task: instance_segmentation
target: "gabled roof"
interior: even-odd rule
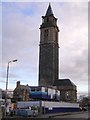
[[[69,79],[61,79],[57,80],[54,82],[54,86],[77,86]]]
[[[19,90],[29,90],[30,86],[26,85],[21,85],[17,87],[14,89],[14,91]]]
[[[50,4],[50,2],[45,16],[48,16],[53,15],[53,12]]]

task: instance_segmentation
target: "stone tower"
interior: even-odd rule
[[[59,64],[59,55],[57,54],[59,54],[58,50],[59,52],[58,48],[59,50],[58,39],[58,34],[59,30],[57,24],[57,19],[56,17],[55,19],[50,3],[46,12],[46,15],[44,16],[42,16],[42,23],[40,27],[40,40],[39,55],[39,86],[53,86],[54,81],[57,80],[58,80]]]

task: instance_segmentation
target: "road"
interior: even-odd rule
[[[88,119],[90,117],[88,112],[79,112],[81,113],[76,113],[64,115],[59,115],[61,116],[57,115],[59,116],[53,116],[53,118],[81,118]]]
[[[15,117],[11,116],[13,117],[9,117],[9,116],[5,118],[1,119],[4,120],[42,120],[42,117],[44,119],[45,117],[45,120],[55,120],[53,119],[57,120],[90,120],[89,115],[89,113],[87,112],[78,112],[72,113],[73,112],[69,113],[61,113],[55,114],[49,115],[51,114],[39,116],[34,118],[30,117],[16,117],[18,116]],[[58,118],[59,118],[60,119],[58,119]]]

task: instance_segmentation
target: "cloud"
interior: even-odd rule
[[[87,58],[88,54],[87,56],[88,50],[88,28],[87,30],[88,26],[87,21],[88,21],[87,12],[88,8],[87,10],[87,3],[84,7],[84,4],[81,3],[77,4],[72,3],[72,4],[67,3],[66,5],[65,3],[64,9],[63,7],[64,11],[62,14],[64,17],[62,23],[63,23],[61,27],[61,32],[59,37],[60,39],[60,56],[61,60],[60,58],[61,68],[60,66],[61,70],[61,75],[66,73],[70,74],[72,73],[77,75],[78,72],[82,69],[82,66],[86,71],[87,74],[87,70],[84,68],[87,68],[88,62],[87,64],[88,56]],[[64,13],[68,10],[66,9],[69,8],[68,11],[69,11],[68,14],[66,14]],[[65,14],[67,16],[64,16]],[[76,6],[76,10],[75,8]],[[70,9],[72,10],[69,10]],[[76,72],[77,70],[77,73]]]
[[[12,3],[3,3],[2,20],[2,49],[3,66],[4,72],[6,68],[5,68],[8,61],[14,59],[18,59],[18,63],[11,63],[13,64],[9,66],[13,68],[12,73],[12,74],[16,75],[16,79],[21,79],[23,84],[37,85],[38,83],[38,76],[39,50],[40,32],[39,28],[41,23],[42,23],[42,19],[41,16],[45,15],[48,5],[48,3],[38,3],[40,2],[34,3],[28,3],[24,2],[18,3],[19,2],[14,3],[10,2]],[[78,85],[80,86],[80,82],[81,84],[83,83],[87,85],[87,68],[88,62],[87,64],[88,44],[88,3],[80,3],[82,2],[75,3],[77,2],[71,3],[65,2],[59,3],[57,2],[51,3],[54,15],[58,18],[58,26],[60,30],[59,35],[59,39],[60,53],[59,51],[60,59],[59,61],[60,65],[60,78],[69,78]]]

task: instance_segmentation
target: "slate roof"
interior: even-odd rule
[[[50,3],[49,5],[45,16],[49,16],[54,14],[53,13]]]
[[[54,86],[77,86],[69,79],[61,79],[57,80],[54,82]]]

